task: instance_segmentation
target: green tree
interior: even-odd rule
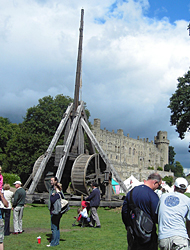
[[[183,171],[183,167],[178,160],[177,162],[176,160],[174,170],[174,175],[177,177],[184,177],[185,176]]]
[[[0,165],[3,165],[3,169],[4,168],[4,164],[7,158],[6,151],[7,153],[7,146],[9,141],[17,135],[15,134],[19,134],[20,132],[19,126],[16,124],[11,123],[8,118],[6,118],[0,117]],[[4,171],[4,169],[2,170]]]
[[[174,147],[170,146],[169,147],[169,165],[173,165],[175,161],[175,156],[176,154],[174,150]]]
[[[165,176],[163,179],[163,181],[166,181],[166,185],[167,184],[171,187],[173,183],[173,177],[171,176]]]
[[[169,147],[169,155],[168,153],[169,157],[169,164],[167,164],[164,166],[164,170],[166,171],[170,171],[171,169],[172,173],[174,171],[174,167],[175,157],[176,154],[174,150],[174,147],[170,146]]]
[[[178,77],[178,82],[177,89],[170,99],[170,103],[168,107],[171,111],[171,115],[170,119],[171,125],[175,125],[180,138],[184,140],[185,134],[185,132],[189,131],[190,125],[190,71],[189,71],[182,77]]]

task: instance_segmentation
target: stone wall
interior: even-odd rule
[[[120,176],[123,181],[132,174],[140,181],[142,181],[147,178],[148,174],[158,170],[156,169],[160,166],[163,170],[166,163],[168,165],[168,159],[169,141],[167,138],[167,132],[163,131],[159,131],[154,138],[154,142],[149,140],[148,138],[140,139],[138,136],[137,139],[130,138],[128,133],[125,137],[122,129],[118,129],[116,134],[114,130],[111,132],[105,129],[103,131],[100,127],[100,119],[94,119],[94,123],[92,126],[92,131],[112,164]],[[170,175],[174,176],[172,172],[158,171],[162,173],[162,177]]]

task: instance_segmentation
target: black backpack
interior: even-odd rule
[[[139,208],[135,206],[132,196],[133,191],[134,189],[130,191],[130,199],[129,206],[130,210],[129,215],[130,225],[135,237],[136,238],[137,238],[140,244],[144,244],[150,241],[151,239],[152,232],[154,223],[153,222],[151,218],[143,211]]]

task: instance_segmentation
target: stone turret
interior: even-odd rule
[[[154,137],[154,142],[156,145],[156,146],[159,150],[161,154],[161,160],[160,158],[161,166],[163,169],[165,165],[168,164],[168,154],[169,140],[167,138],[167,132],[165,131],[160,131],[156,134],[158,135]]]

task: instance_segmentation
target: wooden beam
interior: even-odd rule
[[[66,111],[63,116],[63,118],[60,123],[50,144],[46,152],[45,153],[44,158],[41,163],[40,166],[37,171],[35,175],[28,191],[28,194],[33,194],[38,183],[42,175],[47,163],[49,160],[55,147],[62,132],[66,124],[72,110],[73,106],[72,102],[68,107]]]
[[[84,103],[82,102],[81,101],[81,105],[78,106],[76,113],[76,115],[72,123],[70,131],[68,135],[67,141],[66,142],[64,146],[63,152],[63,156],[60,160],[60,161],[56,174],[56,176],[60,182],[65,166],[70,149],[75,135],[78,127],[79,121],[81,117],[81,113],[83,108]]]
[[[117,172],[113,166],[110,162],[107,156],[104,152],[94,135],[83,118],[81,118],[81,124],[87,134],[94,145],[95,147],[98,151],[105,163],[108,167],[114,176],[116,180],[122,188],[125,193],[126,195],[128,191],[127,188],[121,179]]]

